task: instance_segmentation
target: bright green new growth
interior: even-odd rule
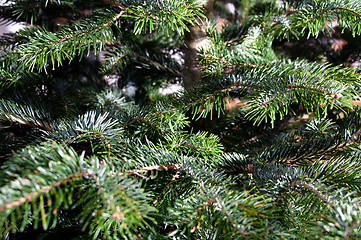
[[[360,74],[358,70],[330,64],[288,59],[271,49],[274,41],[286,38],[312,37],[333,30],[332,25],[338,24],[341,32],[348,31],[355,36],[360,34],[361,8],[357,0],[341,1],[261,1],[253,4],[242,23],[225,25],[218,33],[214,19],[205,20],[201,1],[160,0],[38,1],[16,0],[3,7],[0,13],[5,22],[13,20],[30,22],[35,25],[1,38],[0,101],[0,202],[0,238],[9,239],[35,232],[50,239],[73,228],[81,239],[357,239],[361,237],[360,175],[361,167],[361,149],[360,145],[361,109],[355,105],[360,98]],[[181,67],[170,54],[183,49],[182,36],[194,24],[205,28],[207,40],[197,56],[203,79],[199,85],[165,96],[148,93],[159,83],[181,78]],[[131,101],[120,88],[108,88],[97,76],[114,75],[121,81],[143,82],[150,98],[142,101]],[[45,25],[50,21],[45,13],[55,9],[69,18],[65,24]],[[197,131],[194,121],[214,118],[214,129]],[[234,113],[225,112],[225,105],[236,95],[239,102]],[[99,55],[100,66],[90,65],[91,58]],[[302,123],[291,119],[307,115]],[[96,11],[83,13],[84,5]]]

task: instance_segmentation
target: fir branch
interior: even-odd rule
[[[50,33],[44,29],[38,28],[34,28],[34,36],[30,37],[29,42],[19,45],[16,50],[19,55],[21,55],[21,61],[32,70],[37,65],[39,70],[40,70],[48,65],[48,57],[51,58],[52,67],[55,68],[56,64],[61,65],[63,59],[67,59],[72,60],[76,53],[82,54],[87,47],[89,51],[91,46],[93,47],[95,52],[102,50],[103,44],[108,43],[113,41],[111,32],[109,26],[118,20],[125,14],[124,10],[117,13],[108,12],[114,14],[112,17],[106,16],[102,13],[93,17],[95,19],[88,19],[88,21],[84,20],[71,26],[64,26],[61,31],[54,33]],[[97,35],[101,35],[106,38],[96,39]],[[25,31],[20,33],[24,35]],[[89,30],[89,26],[93,25]]]
[[[146,167],[145,167],[138,169],[134,169],[126,171],[126,173],[130,175],[135,174],[145,173],[153,171],[158,171],[167,170],[165,171],[172,170],[176,170],[178,171],[182,169],[181,166],[182,165],[176,164],[174,165],[157,165]]]
[[[313,185],[309,184],[304,181],[296,180],[298,181],[293,182],[293,184],[299,187],[305,188],[307,190],[316,196],[322,201],[326,204],[331,206],[333,209],[335,206],[335,205],[333,201],[328,197],[325,195],[315,187]]]
[[[322,15],[325,15],[332,12],[336,11],[340,11],[349,12],[356,16],[361,17],[361,13],[358,12],[354,10],[343,7],[335,7],[324,11],[322,11],[316,14],[311,18],[306,21],[305,23],[306,25],[313,21],[314,20],[318,18]]]
[[[72,138],[67,141],[66,142],[67,145],[72,144],[70,143],[77,141],[75,140],[80,139],[84,137],[88,137],[89,133],[92,133],[97,136],[101,138],[103,141],[107,150],[107,158],[108,162],[110,160],[111,150],[111,145],[107,140],[105,136],[98,131],[89,129],[90,130]],[[112,164],[111,162],[108,163]]]
[[[165,192],[167,190],[168,190],[171,185],[176,185],[176,180],[178,180],[181,176],[180,170],[181,169],[177,170],[175,174],[174,174],[172,178],[169,182],[159,193],[158,197],[152,202],[152,206],[155,206]]]
[[[347,1],[342,1],[335,0],[331,1],[315,1],[302,4],[296,9],[292,11],[292,14],[286,14],[285,16],[287,20],[277,22],[282,26],[280,28],[284,27],[281,34],[288,35],[287,32],[291,32],[297,37],[305,33],[305,29],[309,30],[309,35],[317,36],[320,31],[324,31],[330,24],[334,20],[336,19],[341,28],[346,29],[346,28],[350,29],[353,35],[360,34],[361,27],[357,20],[357,19],[361,17],[361,10],[358,5],[358,2],[353,0]],[[282,24],[288,22],[283,27]]]
[[[308,33],[315,36],[337,22],[340,30],[349,29],[352,34],[359,34],[361,13],[357,0],[313,0],[285,0],[283,9],[278,1],[257,1],[245,7],[238,1],[242,14],[229,19],[229,25],[220,32],[198,20],[205,18],[200,2],[173,0],[103,0],[90,3],[84,0],[30,1],[14,1],[0,13],[7,21],[18,15],[20,20],[39,17],[39,27],[22,29],[12,37],[0,38],[2,48],[0,78],[0,156],[7,156],[1,159],[0,174],[0,239],[13,230],[15,239],[17,233],[43,225],[39,235],[57,231],[47,229],[59,226],[80,227],[94,239],[172,238],[177,239],[266,239],[360,238],[360,201],[357,197],[360,191],[361,151],[359,146],[361,122],[360,109],[356,106],[360,100],[360,72],[339,66],[287,59],[287,55],[280,56],[275,39],[279,34],[301,36]],[[178,37],[191,26],[206,29],[208,38],[197,58],[203,83],[167,97],[154,92],[168,76],[177,82],[181,69],[172,56],[183,49],[183,39]],[[115,77],[119,86],[109,90],[103,81],[91,82],[97,73],[98,53],[106,49],[101,69]],[[144,90],[155,95],[143,102],[136,97],[132,103],[123,94],[123,86],[135,83],[139,94]],[[213,126],[200,126],[196,132],[192,121],[202,117],[211,117]],[[58,32],[48,32],[52,24],[58,24],[55,14],[68,19]],[[231,113],[224,110],[228,100],[234,97],[239,100],[236,111]],[[92,56],[59,68],[63,64],[87,53]],[[234,145],[231,153],[220,144],[220,138]],[[310,116],[302,120],[307,124],[298,130],[305,112]],[[84,66],[94,54],[94,64]],[[62,144],[62,146],[43,138],[48,137]],[[37,74],[28,70],[40,69]],[[223,0],[215,7],[223,7]]]
[[[46,131],[51,131],[53,127],[53,124],[49,115],[43,110],[36,109],[28,105],[22,105],[1,99],[0,100],[0,120],[5,120],[33,127],[42,129]]]
[[[134,32],[136,34],[141,34],[146,28],[150,33],[157,27],[166,32],[167,33],[171,30],[176,31],[181,35],[183,34],[184,30],[189,31],[186,23],[194,25],[197,19],[204,18],[204,16],[201,9],[201,5],[196,2],[198,1],[165,1],[158,0],[154,1],[150,1],[146,3],[138,3],[138,5],[131,6],[126,9],[128,16],[135,19],[136,21]]]
[[[128,128],[126,127],[134,122],[139,122],[144,123],[159,131],[163,134],[166,134],[166,131],[165,131],[158,126],[152,122],[144,118],[138,117],[129,117],[125,120],[127,121],[124,121],[123,128]]]
[[[53,182],[52,185],[48,186],[42,186],[39,190],[32,192],[31,192],[24,196],[0,206],[0,212],[21,205],[26,202],[31,202],[33,198],[34,198],[42,194],[45,194],[50,192],[51,190],[56,188],[62,185],[66,184],[84,176],[89,176],[89,173],[85,172],[81,172],[68,176],[67,178],[60,180],[62,181]],[[26,180],[29,181],[31,180],[23,179],[19,181],[21,181],[25,182]]]
[[[78,33],[78,34],[65,37],[57,40],[51,43],[51,45],[54,45],[58,43],[67,41],[74,38],[79,38],[85,35],[87,35],[94,32],[106,27],[112,23],[116,21],[126,12],[123,11],[121,11],[114,16],[114,17],[102,24],[92,29],[82,32]],[[35,55],[39,52],[41,52],[48,48],[46,45],[43,49],[39,49],[39,51],[35,53]],[[98,39],[97,41],[99,41]]]
[[[82,200],[85,204],[85,209],[92,209],[82,213],[81,212],[80,219],[84,224],[84,230],[89,224],[89,230],[95,239],[98,237],[102,237],[109,238],[116,235],[127,238],[131,237],[141,229],[146,229],[151,230],[152,226],[149,223],[156,223],[152,215],[156,213],[156,209],[152,207],[148,204],[148,194],[144,192],[140,189],[138,184],[133,182],[129,179],[124,178],[122,175],[117,174],[110,177],[104,177],[104,174],[94,173],[94,180],[97,184],[99,189],[96,194],[101,200],[90,198],[90,199],[85,196]]]
[[[165,72],[169,72],[174,75],[174,76],[179,77],[181,76],[181,72],[179,70],[170,68],[156,61],[149,58],[150,57],[140,56],[139,54],[135,53],[131,53],[130,55],[135,57],[139,59],[141,61],[143,61],[148,64],[155,67],[156,69],[160,69]]]

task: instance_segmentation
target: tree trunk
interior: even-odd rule
[[[197,53],[200,48],[205,46],[207,39],[205,30],[203,25],[200,21],[200,23],[193,26],[188,26],[190,31],[185,33],[185,44],[186,46],[184,60],[185,60],[182,75],[183,83],[185,88],[190,88],[200,82],[201,74],[198,68],[198,62],[196,59]],[[207,18],[211,17],[213,13],[213,8],[214,0],[204,0],[202,3],[205,9],[205,14]]]

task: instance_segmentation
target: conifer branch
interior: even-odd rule
[[[323,202],[328,205],[330,205],[333,209],[335,206],[335,205],[333,201],[316,188],[310,184],[309,184],[304,181],[298,180],[293,183],[294,184],[297,186],[305,188],[307,190],[312,193],[316,196]]]
[[[325,15],[332,12],[338,11],[342,11],[349,12],[359,17],[361,17],[361,13],[354,11],[354,10],[343,7],[336,7],[329,9],[325,11],[322,11],[318,13],[314,16],[306,21],[304,24],[306,25],[310,23],[312,21],[316,19],[322,15]]]
[[[15,122],[20,124],[42,129],[46,131],[51,131],[53,127],[53,123],[51,122],[47,113],[34,108],[30,106],[22,105],[1,99],[0,100],[0,120],[6,120],[11,122]]]
[[[135,174],[145,173],[153,171],[159,171],[166,170],[164,171],[171,170],[176,170],[178,171],[182,169],[181,165],[177,164],[173,165],[157,165],[146,167],[142,167],[144,168],[129,170],[125,172],[130,175]]]
[[[55,45],[59,43],[68,41],[69,40],[79,38],[83,36],[97,31],[101,29],[106,27],[120,18],[125,12],[126,11],[121,11],[112,18],[106,22],[92,29],[79,33],[78,34],[65,37],[52,42],[51,45]],[[34,53],[37,55],[42,52],[48,49],[49,47],[47,46],[45,46]],[[110,41],[105,41],[108,42]],[[99,41],[98,39],[97,41]]]
[[[137,117],[130,117],[124,122],[123,127],[124,128],[126,128],[126,126],[134,122],[140,122],[145,123],[149,125],[155,129],[160,131],[162,134],[166,134],[166,131],[165,131],[158,126],[152,122],[143,118]]]
[[[89,130],[89,132],[94,133],[100,137],[104,142],[106,146],[107,150],[107,159],[110,160],[111,151],[111,147],[110,144],[103,135],[99,132],[94,130]]]
[[[296,0],[285,0],[283,9],[278,1],[249,1],[245,7],[239,0],[235,4],[243,13],[227,15],[227,25],[220,30],[204,16],[209,13],[218,14],[225,1],[220,1],[212,11],[214,0],[206,1],[208,13],[197,0],[147,0],[143,1],[121,0],[102,0],[89,3],[84,0],[41,1],[36,4],[30,0],[14,1],[0,11],[0,18],[32,21],[33,25],[1,39],[0,74],[0,238],[28,237],[29,232],[38,234],[37,238],[49,238],[65,227],[70,229],[82,227],[86,239],[132,239],[136,238],[163,239],[267,239],[360,238],[360,199],[356,198],[361,190],[361,149],[360,145],[361,113],[360,102],[361,72],[339,65],[343,60],[327,50],[333,37],[344,38],[343,55],[353,42],[352,35],[360,34],[361,8],[356,0]],[[323,56],[329,63],[313,62],[314,56],[300,56],[297,52],[290,57],[287,49],[296,39],[311,48],[301,37],[308,34],[316,37],[333,27],[332,34],[322,36]],[[184,81],[185,90],[164,97],[158,90],[164,83]],[[202,83],[189,87],[189,76],[180,77],[183,60],[190,61],[185,63]],[[288,37],[294,35],[287,43],[274,39],[280,36]],[[231,110],[226,103],[232,99],[236,102]],[[179,54],[190,49],[194,55]],[[203,40],[201,50],[197,44],[199,39]],[[134,86],[135,95],[128,86]],[[179,36],[187,32],[185,39]]]
[[[32,192],[31,192],[24,196],[13,201],[0,206],[0,212],[21,205],[26,202],[31,202],[33,198],[38,196],[39,195],[49,193],[51,190],[68,183],[76,179],[81,178],[84,176],[89,176],[89,173],[85,172],[83,173],[79,172],[81,173],[76,173],[72,175],[71,175],[64,179],[60,181],[54,182],[52,185],[48,186],[44,186],[39,189],[39,190]],[[30,180],[24,179],[19,180],[23,182]]]

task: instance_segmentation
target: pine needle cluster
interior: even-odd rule
[[[357,106],[360,99],[360,71],[331,63],[314,62],[303,59],[292,60],[274,50],[275,41],[297,40],[302,37],[315,37],[335,31],[347,32],[356,37],[361,32],[361,6],[358,0],[330,0],[234,1],[240,10],[222,27],[217,26],[217,18],[207,18],[201,0],[158,0],[73,0],[12,0],[1,7],[0,14],[3,23],[24,22],[29,26],[15,33],[2,35],[0,44],[0,238],[9,240],[36,235],[45,239],[187,239],[359,239],[361,235],[361,147],[360,143],[361,109]],[[198,53],[196,61],[201,74],[200,84],[166,96],[157,94],[158,87],[182,80],[182,64],[173,55],[184,52],[183,34],[197,25],[204,30],[207,40]],[[109,87],[103,79],[107,76],[116,77],[118,87]],[[131,97],[123,90],[134,84],[138,86],[136,96]],[[237,99],[238,106],[231,112],[225,111],[230,101]],[[206,118],[208,126],[199,127]]]

